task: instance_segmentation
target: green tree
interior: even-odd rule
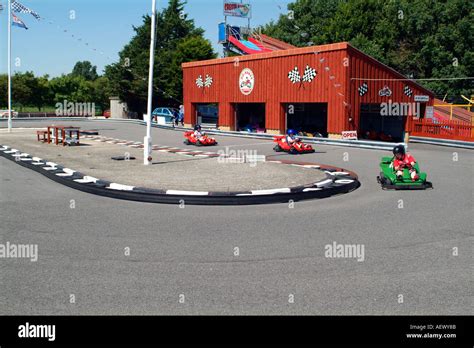
[[[27,72],[23,73],[17,72],[12,77],[12,100],[14,107],[22,111],[23,107],[37,104],[37,97],[34,92],[38,89],[38,81],[32,72]]]
[[[87,81],[83,77],[77,76],[73,76],[70,74],[68,75],[62,75],[58,77],[54,78],[50,81],[50,85],[51,91],[53,95],[53,103],[62,103],[66,100],[69,102],[85,102],[89,100],[83,100],[80,98],[84,98],[84,92],[78,93],[79,90],[82,86],[82,92],[85,88],[84,85]]]
[[[272,22],[262,27],[262,32],[288,42],[296,46],[305,46],[309,44],[322,44],[347,41],[359,49],[402,73],[414,78],[474,77],[474,54],[472,48],[474,44],[474,3],[462,0],[395,0],[391,1],[379,0],[350,1],[332,0],[297,0],[288,5],[289,15],[281,15],[277,22]],[[471,95],[474,91],[473,80],[420,81],[442,99],[446,93],[449,101],[462,102],[460,94]]]
[[[6,110],[8,103],[8,97],[7,93],[8,85],[8,75],[6,74],[0,74],[0,108],[5,108]]]
[[[181,63],[196,60],[215,58],[215,54],[209,41],[203,38],[203,30],[194,26],[194,21],[189,19],[183,10],[185,2],[178,0],[170,0],[167,8],[156,14],[156,39],[154,75],[154,92],[153,105],[176,105],[182,102],[182,76]],[[111,93],[119,96],[121,100],[126,101],[130,109],[143,114],[146,108],[151,17],[144,15],[142,26],[134,27],[135,35],[119,54],[121,62],[107,66],[105,75],[110,81]]]
[[[75,64],[75,65],[70,75],[83,77],[85,80],[92,81],[97,79],[98,77],[97,71],[97,67],[92,65],[91,62],[87,61],[80,61]]]

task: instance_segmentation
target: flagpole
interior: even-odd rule
[[[144,165],[150,165],[152,160],[151,153],[152,147],[151,128],[152,106],[153,84],[154,60],[155,41],[156,11],[156,0],[152,0],[151,32],[150,48],[149,67],[148,93],[147,106],[147,116],[146,120],[147,126],[146,136],[144,138]]]
[[[12,103],[11,98],[12,100],[11,75],[11,0],[8,0],[8,4],[7,2],[8,8],[8,132],[11,132],[12,128]]]

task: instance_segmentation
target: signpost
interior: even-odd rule
[[[8,63],[8,119],[8,132],[12,132],[12,89],[11,62],[11,9],[11,4],[10,0],[8,0],[7,4],[8,8],[8,59],[7,65]]]
[[[357,135],[357,131],[353,130],[355,131],[342,131],[342,139],[345,140],[356,140],[358,139]]]
[[[427,95],[415,95],[414,97],[414,101],[417,102],[428,102],[429,100],[429,96]]]
[[[151,154],[152,146],[151,130],[152,106],[153,84],[154,60],[155,38],[156,14],[156,0],[152,0],[151,34],[149,65],[148,95],[147,104],[147,113],[146,118],[147,128],[146,135],[144,138],[144,165],[150,165],[152,160]]]
[[[224,1],[224,16],[231,16],[245,18],[251,19],[251,6],[250,4],[238,3],[234,2]]]
[[[225,35],[226,39],[228,34],[227,31],[228,27],[227,22],[227,17],[230,16],[234,17],[247,18],[248,22],[248,31],[250,34],[251,6],[249,3],[243,3],[242,0],[239,2],[230,1],[224,0],[224,4],[223,12],[225,19],[224,25]],[[228,50],[224,44],[224,56],[228,56]],[[219,40],[224,42],[226,40]]]

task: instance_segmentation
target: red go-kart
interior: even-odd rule
[[[279,152],[287,152],[291,154],[293,154],[314,153],[315,151],[312,146],[308,144],[304,144],[299,138],[296,138],[295,142],[291,145],[287,142],[286,137],[287,136],[277,136],[273,138],[273,141],[277,143],[278,144],[274,147],[274,151]]]
[[[196,138],[193,131],[186,131],[184,134],[185,139],[184,144],[188,145],[205,146],[217,145],[217,141],[213,138],[206,135],[204,135],[199,139]]]

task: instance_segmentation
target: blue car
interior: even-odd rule
[[[178,109],[170,107],[160,107],[155,109],[152,113],[152,119],[156,122],[161,123],[165,122],[166,123],[174,123],[174,122],[177,117],[179,113]]]

